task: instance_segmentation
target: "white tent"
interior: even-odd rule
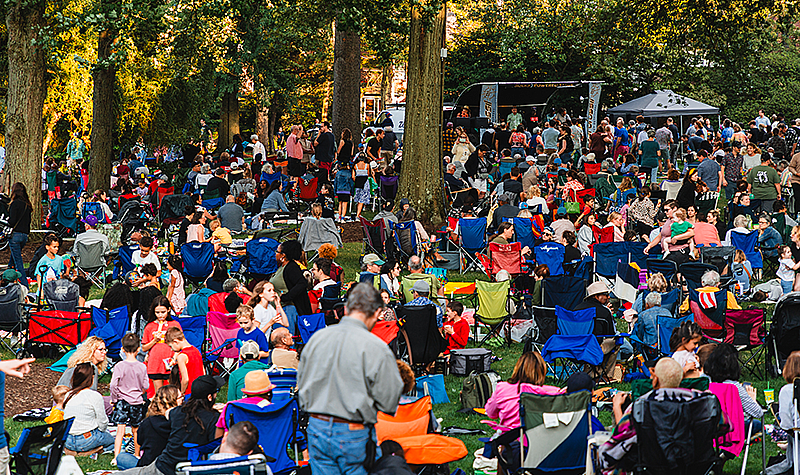
[[[645,117],[673,117],[703,115],[719,115],[719,108],[713,107],[669,90],[659,90],[647,95],[630,101],[607,110],[607,114],[611,116],[632,116],[641,115]]]

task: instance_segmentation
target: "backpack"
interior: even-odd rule
[[[483,408],[495,389],[497,383],[500,379],[498,373],[491,371],[480,373],[472,372],[464,379],[462,389],[460,393],[460,398],[462,409],[466,409]]]

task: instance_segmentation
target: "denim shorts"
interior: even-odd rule
[[[86,452],[99,447],[104,447],[104,449],[109,451],[114,449],[115,438],[108,431],[102,431],[98,429],[95,429],[85,434],[90,434],[88,437],[84,434],[74,435],[68,435],[65,444],[65,448],[77,452]]]

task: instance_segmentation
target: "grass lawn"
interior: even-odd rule
[[[486,430],[485,436],[489,436],[488,426],[479,422],[487,417],[477,414],[464,414],[456,412],[460,409],[459,396],[463,379],[455,376],[446,376],[445,381],[448,395],[451,402],[434,406],[434,412],[437,418],[441,418],[442,427],[453,426]],[[336,261],[343,266],[345,274],[343,281],[351,281],[355,279],[359,270],[358,266],[362,247],[361,243],[347,243],[340,251]],[[501,359],[493,364],[492,368],[499,373],[502,379],[510,377],[514,365],[522,350],[522,344],[515,344],[508,348],[493,349],[494,354]],[[473,453],[483,445],[478,439],[481,435],[458,437],[465,442],[469,454],[465,458],[452,464],[450,469],[461,468],[468,473],[473,473],[472,467]],[[111,455],[102,455],[96,460],[81,458],[77,461],[85,472],[111,468]],[[753,445],[749,457],[746,473],[755,474],[761,470],[761,452],[760,445]],[[759,403],[764,407],[763,390],[768,387],[778,390],[785,382],[775,379],[767,381],[752,381],[753,385],[759,389]],[[16,441],[22,429],[35,424],[29,423],[16,423],[9,416],[5,421],[5,428],[11,435],[12,441]],[[487,278],[483,275],[478,273],[469,273],[465,275],[450,272],[449,281],[471,281]],[[727,463],[724,472],[731,474],[739,474],[741,469],[741,457]],[[611,412],[601,411],[599,417],[602,423],[608,427],[613,424]],[[768,437],[767,444],[767,456],[776,454],[778,450]],[[93,288],[90,298],[101,298],[103,291]],[[223,403],[228,390],[224,388],[219,392],[218,400]],[[622,383],[613,386],[621,390],[628,389],[629,385]],[[764,422],[768,424],[774,423],[773,417],[769,414]],[[110,375],[106,375],[100,380],[107,383],[110,379]],[[768,320],[771,316],[772,305],[767,310]],[[51,388],[42,388],[43,392]]]

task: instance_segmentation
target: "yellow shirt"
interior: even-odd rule
[[[727,309],[741,309],[741,307],[736,300],[735,296],[729,291],[727,293]],[[680,314],[686,314],[690,312],[690,306],[688,296],[681,305],[679,310]],[[717,292],[721,289],[714,287],[708,286],[710,287],[701,287],[696,290],[699,292]]]
[[[58,422],[63,421],[64,411],[61,409],[59,409],[54,406],[51,410],[50,413],[44,420],[45,424],[50,424]]]
[[[232,239],[231,234],[229,229],[224,227],[218,227],[212,234],[212,239],[217,239],[221,244],[225,245],[229,245],[232,243]]]

